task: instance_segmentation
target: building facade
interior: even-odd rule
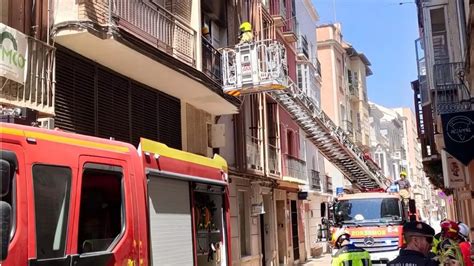
[[[418,22],[420,37],[416,42],[418,70],[418,79],[412,83],[414,94],[419,139],[421,143],[424,169],[431,182],[435,187],[443,190],[443,194],[449,202],[448,207],[448,218],[465,222],[472,228],[474,223],[474,217],[472,211],[474,202],[473,193],[474,164],[472,160],[473,154],[469,152],[456,152],[461,151],[471,150],[474,145],[472,141],[472,131],[468,132],[469,138],[456,134],[456,127],[466,127],[466,122],[456,123],[456,121],[471,121],[473,116],[473,104],[472,73],[470,69],[472,65],[472,41],[468,38],[471,32],[472,14],[469,3],[465,1],[421,0],[416,2],[418,10]],[[454,128],[449,126],[455,124]]]
[[[353,142],[363,150],[368,152],[370,131],[369,124],[369,106],[367,94],[367,87],[366,78],[372,74],[370,67],[370,62],[364,54],[359,52],[342,38],[342,31],[340,23],[317,26],[317,38],[318,56],[322,66],[322,80],[321,107],[336,124],[346,132]],[[326,166],[328,174],[332,179],[333,186],[351,190],[352,186],[336,168],[334,165],[327,161]]]

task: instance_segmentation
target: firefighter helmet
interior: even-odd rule
[[[406,177],[407,175],[408,174],[404,171],[401,171],[400,174],[400,176]]]
[[[243,22],[240,26],[240,30],[243,32],[248,32],[252,31],[252,25],[248,22]]]
[[[453,221],[448,220],[441,222],[441,231],[443,236],[448,238],[455,239],[458,235],[459,231],[459,227],[457,223]]]
[[[333,241],[335,247],[337,248],[341,248],[341,244],[346,240],[349,241],[350,237],[350,235],[348,231],[343,228],[339,228],[334,234]]]
[[[459,235],[464,238],[467,239],[468,239],[469,235],[469,230],[470,232],[469,226],[464,223],[460,223],[458,224],[459,228]]]

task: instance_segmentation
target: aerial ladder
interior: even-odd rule
[[[332,163],[357,187],[362,190],[378,188],[389,188],[391,181],[384,176],[378,167],[369,161],[362,150],[349,138],[343,130],[339,127],[322,111],[317,103],[291,82],[289,81],[286,51],[285,46],[276,40],[259,40],[248,43],[238,44],[233,48],[225,48],[222,53],[223,92],[233,96],[241,96],[259,93],[269,93],[279,104],[284,107],[306,134],[308,139],[315,145],[328,160]]]

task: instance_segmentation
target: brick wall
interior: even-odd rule
[[[109,20],[109,7],[108,0],[79,0],[78,5],[79,20],[89,20],[100,25],[107,25]]]

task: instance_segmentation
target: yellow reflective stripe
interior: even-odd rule
[[[192,163],[200,165],[214,168],[226,171],[227,173],[227,164],[226,160],[222,157],[216,154],[213,159],[203,156],[171,148],[164,144],[154,141],[142,138],[140,144],[141,148],[143,152],[147,152],[174,159]]]
[[[102,143],[84,140],[74,138],[66,137],[44,133],[30,131],[4,127],[0,127],[0,134],[6,134],[19,136],[23,136],[29,138],[33,138],[39,140],[39,139],[53,142],[72,145],[90,148],[94,148],[99,149],[124,153],[129,152],[129,148],[127,147],[116,145]]]

